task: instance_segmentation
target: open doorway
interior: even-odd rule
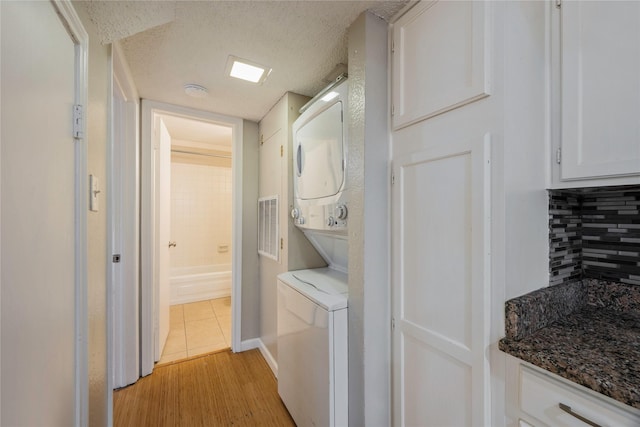
[[[164,184],[159,193],[168,193],[169,215],[169,230],[162,230],[160,234],[167,232],[169,238],[168,247],[169,261],[168,281],[162,277],[159,284],[169,288],[160,291],[160,295],[168,293],[169,317],[169,328],[164,347],[161,340],[159,364],[187,358],[231,347],[232,215],[232,127],[224,125],[171,115],[158,115],[162,134],[166,131],[170,139],[170,168],[166,179],[159,181]]]
[[[191,329],[205,329],[204,338],[193,335],[191,353],[198,351],[214,351],[213,346],[240,348],[240,333],[241,211],[241,163],[242,120],[166,104],[142,100],[142,116],[141,297],[141,375],[148,375],[153,369],[154,363],[161,360],[165,344],[174,345],[181,340],[180,331],[169,338],[171,322],[178,323],[182,317],[184,350],[168,349],[176,358],[189,357],[187,321],[195,321]],[[230,329],[220,342],[209,329],[214,328],[214,322]],[[217,237],[207,236],[206,228],[224,230]],[[203,195],[209,186],[218,187],[217,195]],[[181,309],[174,308],[174,321],[170,320],[172,305],[189,304]],[[231,200],[231,206],[218,206],[227,195]],[[205,137],[208,132],[216,135]],[[173,212],[177,218],[171,219]],[[172,181],[172,172],[176,175]]]

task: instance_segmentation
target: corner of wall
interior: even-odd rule
[[[349,263],[349,425],[390,425],[390,355],[389,258],[389,230],[388,191],[389,141],[387,109],[387,23],[373,14],[365,12],[349,28],[349,111],[347,120],[349,132],[347,170],[350,188]],[[369,244],[375,237],[376,245]]]

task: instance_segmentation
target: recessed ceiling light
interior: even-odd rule
[[[199,98],[204,98],[208,96],[208,89],[203,86],[195,84],[185,84],[184,86],[184,90],[186,94],[192,97]]]
[[[226,70],[226,74],[232,77],[248,81],[254,83],[260,83],[264,82],[270,73],[272,69],[254,62],[243,59],[230,55],[227,62]]]

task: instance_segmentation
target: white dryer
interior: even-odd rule
[[[278,392],[298,427],[348,426],[348,357],[347,278],[346,274],[330,268],[289,271],[278,276],[277,290],[278,294]]]

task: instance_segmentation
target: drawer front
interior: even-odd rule
[[[580,390],[527,367],[521,366],[520,403],[521,410],[528,415],[536,419],[541,424],[535,423],[536,427],[583,427],[596,425],[604,427],[636,427],[640,425],[640,415],[616,406]],[[568,410],[572,411],[576,416],[569,413],[561,408],[561,404]],[[583,421],[578,417],[583,417],[595,424]]]

